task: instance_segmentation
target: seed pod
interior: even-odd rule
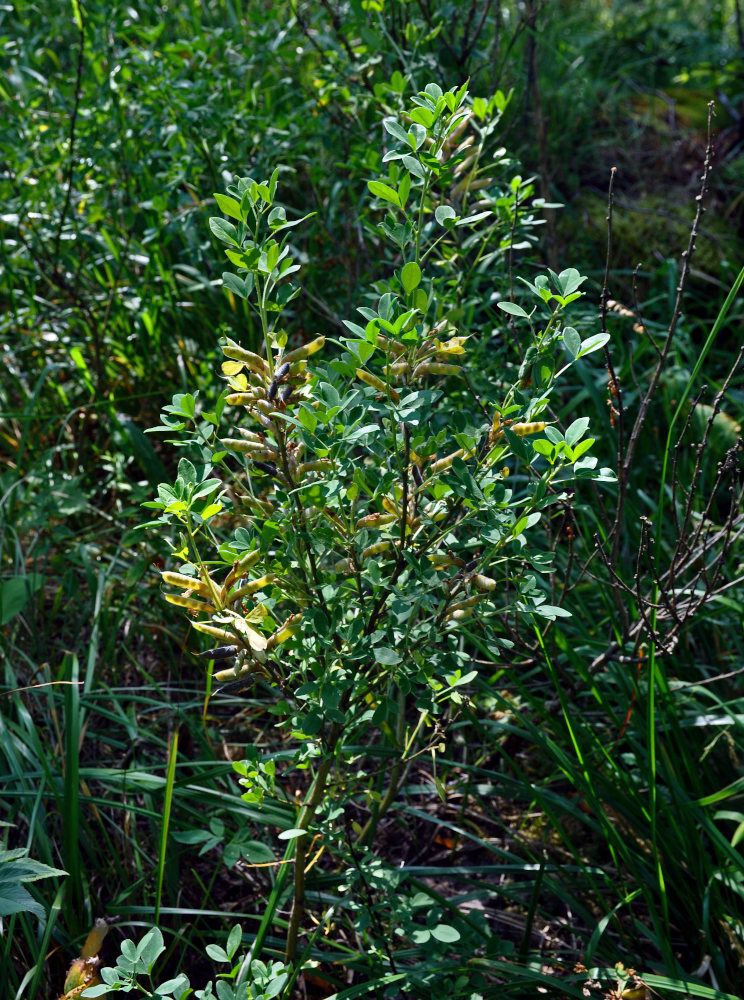
[[[233,341],[227,338],[227,345],[222,348],[224,354],[228,357],[235,360],[240,361],[244,364],[251,370],[269,376],[270,374],[268,363],[259,356],[242,348]]]
[[[475,594],[466,598],[451,605],[449,611],[454,612],[470,608],[477,604],[483,598],[483,594]]]
[[[373,544],[364,549],[361,555],[362,559],[363,560],[388,550],[392,547],[392,543],[389,541],[382,541]]]
[[[238,645],[224,645],[199,653],[200,658],[206,658],[216,660],[222,660],[230,658],[234,656],[238,653]]]
[[[357,522],[357,528],[380,528],[386,525],[394,522],[397,518],[397,514],[388,514],[374,513],[361,517]]]
[[[289,375],[291,366],[291,362],[285,361],[275,369],[274,376],[274,381],[279,382]]]
[[[212,591],[208,584],[198,579],[178,573],[168,571],[164,571],[161,575],[163,582],[171,586],[180,587],[183,589],[187,589],[206,597],[212,597]]]
[[[264,676],[268,676],[266,669],[260,664],[254,660],[244,661],[242,666],[237,669],[234,667],[219,671],[214,673],[214,679],[220,682],[233,680],[238,678],[242,678],[257,674]]]
[[[398,361],[387,367],[386,371],[395,376],[402,376],[407,374],[410,372],[411,368],[410,364],[406,361]]]
[[[435,553],[428,555],[428,559],[433,564],[435,568],[440,569],[448,568],[453,566],[464,567],[464,561],[458,557],[442,554]]]
[[[226,438],[221,440],[222,445],[226,448],[239,453],[249,454],[258,459],[265,459],[270,458],[278,460],[278,455],[274,448],[267,446],[266,441],[260,442],[230,438]]]
[[[543,431],[547,425],[547,422],[543,421],[534,421],[536,422],[522,423],[514,423],[509,429],[514,433],[521,437],[537,433]]]
[[[412,476],[415,484],[417,487],[421,487],[424,485],[424,481],[423,476],[421,470],[417,464],[413,464],[411,467]]]
[[[174,595],[164,594],[165,598],[168,602],[180,607],[193,611],[210,614],[215,610],[213,605],[180,595]]]
[[[456,156],[463,152],[468,148],[473,145],[475,138],[473,135],[470,135],[453,151],[452,156]],[[447,142],[449,143],[453,138],[454,133],[452,136],[448,137]]]
[[[489,577],[479,574],[475,574],[472,578],[472,583],[480,590],[489,592],[494,590],[496,586],[496,581]]]
[[[379,333],[377,340],[377,346],[383,348],[389,352],[397,356],[406,352],[407,348],[403,344],[398,341]]]
[[[480,150],[476,150],[467,157],[463,161],[456,165],[454,172],[455,177],[459,175],[470,168],[477,160]]]
[[[386,384],[376,376],[359,367],[356,371],[357,376],[360,380],[374,388],[385,395],[389,394],[394,403],[398,404],[400,401],[400,397],[396,390]]]
[[[474,453],[474,449],[471,449],[466,453],[465,449],[459,449],[459,450],[433,463],[430,467],[430,471],[431,475],[435,475],[451,467],[452,463],[455,458],[470,458]]]
[[[192,627],[196,630],[220,640],[227,642],[234,642],[235,638],[234,634],[222,628],[219,628],[208,623],[197,622],[193,622]]]
[[[232,605],[244,597],[249,596],[265,588],[276,580],[276,574],[269,573],[256,580],[245,585],[238,590],[228,595],[227,601]]]
[[[276,646],[286,641],[296,633],[301,625],[302,615],[298,613],[290,616],[287,619],[268,639],[266,648],[269,652]]]
[[[266,435],[242,428],[238,428],[238,432],[244,440],[256,442],[260,446],[266,446]]]
[[[272,401],[275,399],[277,393],[278,387],[276,380],[273,380],[270,384],[267,390],[267,398]]]
[[[283,362],[290,364],[307,358],[318,351],[324,346],[325,340],[325,336],[319,336],[309,343],[284,355]]]
[[[286,405],[288,401],[294,390],[290,384],[283,386],[279,395],[280,401],[281,403]]]
[[[458,621],[466,619],[472,616],[473,612],[473,607],[466,607],[468,608],[458,609],[453,611],[447,615],[447,619],[450,620]]]
[[[276,413],[277,411],[276,407],[268,400],[263,398],[255,400],[254,406],[265,415],[269,417]]]
[[[226,402],[232,405],[244,405],[249,406],[255,403],[259,396],[260,390],[252,390],[247,392],[231,393],[226,398]]]
[[[234,563],[233,567],[224,581],[222,586],[221,597],[224,600],[229,590],[238,579],[251,567],[260,560],[260,553],[257,549],[244,556],[239,560]]]
[[[257,460],[253,460],[253,466],[266,474],[275,478],[279,478],[278,468],[272,463]]]
[[[438,362],[430,362],[426,361],[417,365],[412,374],[413,379],[427,375],[450,375],[457,374],[461,370],[460,366]]]
[[[297,468],[297,472],[298,476],[302,476],[308,472],[313,471],[323,471],[331,467],[332,463],[329,459],[320,459],[309,462],[301,463]]]

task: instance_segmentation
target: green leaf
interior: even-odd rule
[[[307,830],[300,828],[293,828],[291,829],[285,830],[279,833],[278,839],[283,840],[291,840],[307,834]]]
[[[578,356],[581,349],[581,339],[577,331],[572,327],[566,327],[563,332],[563,342],[566,349],[570,356],[574,359]]]
[[[606,333],[601,333],[586,339],[581,344],[581,349],[576,357],[582,357],[604,346],[610,340],[610,335]]]
[[[0,580],[0,626],[4,626],[23,610],[27,603],[43,584],[44,576],[39,573],[32,573],[25,575],[14,576]]]
[[[231,272],[223,272],[222,277],[224,287],[231,291],[243,300],[248,297],[245,280]]]
[[[410,113],[410,117],[412,122],[420,124],[426,128],[431,128],[435,121],[435,115],[428,108],[416,107]]]
[[[221,211],[226,215],[239,221],[244,221],[244,217],[241,211],[240,203],[234,198],[221,194],[215,193],[214,196]]]
[[[589,417],[581,417],[572,422],[565,432],[565,440],[568,445],[572,447],[582,438],[589,426]]]
[[[411,261],[403,266],[401,273],[401,282],[407,295],[417,288],[421,281],[422,274],[420,266],[415,261]]]
[[[215,961],[222,963],[226,963],[230,961],[230,958],[226,951],[221,946],[214,944],[208,944],[205,949],[208,956]]]
[[[407,134],[405,130],[395,118],[385,118],[383,121],[383,126],[387,132],[399,141],[406,145],[408,144]]]
[[[374,651],[374,655],[375,661],[383,665],[394,665],[400,663],[402,658],[394,649],[387,647],[377,647]]]
[[[458,941],[461,936],[457,929],[447,924],[439,924],[431,929],[431,935],[440,942],[451,943]]]
[[[528,313],[520,306],[511,302],[499,302],[497,307],[504,312],[517,317],[524,318],[529,318]]]
[[[401,206],[400,199],[397,191],[388,185],[378,181],[368,181],[368,188],[373,195],[382,199],[400,208]]]
[[[456,219],[457,217],[456,213],[452,207],[447,205],[439,205],[435,211],[435,220],[441,225],[445,225],[447,221]]]
[[[234,225],[218,217],[212,217],[209,221],[209,225],[212,232],[215,236],[223,242],[229,243],[240,248],[237,229]]]

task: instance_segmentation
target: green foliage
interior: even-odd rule
[[[461,365],[467,342],[450,320],[469,277],[450,264],[443,277],[424,268],[434,250],[452,262],[459,228],[469,236],[484,221],[489,241],[499,221],[490,209],[461,217],[443,212],[457,187],[458,156],[451,151],[471,113],[465,88],[444,92],[433,83],[417,95],[405,119],[385,119],[386,130],[402,147],[388,151],[389,182],[369,181],[370,191],[391,207],[379,229],[409,258],[378,292],[374,307],[358,307],[365,326],[347,320],[338,356],[321,364],[325,337],[288,351],[281,323],[285,307],[297,294],[286,212],[274,204],[278,171],[265,183],[241,177],[217,203],[238,225],[214,218],[209,225],[239,272],[240,289],[227,273],[224,284],[249,302],[264,333],[264,352],[255,354],[229,339],[223,348],[229,422],[225,433],[217,422],[201,452],[202,460],[244,459],[223,489],[211,469],[181,458],[175,484],[159,486],[158,499],[144,505],[162,513],[152,526],[179,526],[178,570],[163,572],[164,583],[186,592],[165,597],[198,617],[193,627],[223,644],[203,654],[218,663],[213,679],[225,683],[260,678],[275,690],[277,721],[298,747],[286,760],[296,769],[310,769],[311,785],[293,826],[280,833],[296,871],[286,957],[294,964],[304,912],[304,878],[308,837],[316,830],[346,854],[333,822],[338,794],[367,801],[370,819],[350,832],[360,849],[373,842],[379,822],[394,803],[413,755],[444,753],[449,717],[467,703],[460,690],[474,679],[472,648],[499,658],[512,644],[502,623],[512,615],[551,622],[570,612],[549,602],[542,577],[551,570],[551,556],[532,541],[531,531],[553,505],[567,502],[565,484],[581,478],[614,481],[588,454],[588,418],[577,418],[563,434],[542,419],[560,377],[578,359],[604,345],[607,335],[582,339],[562,318],[584,280],[574,268],[527,285],[537,302],[530,313],[512,303],[500,303],[506,313],[525,319],[531,338],[513,384],[490,392],[488,408],[474,396]],[[406,905],[399,876],[375,862],[365,870],[357,859],[353,868],[370,894],[393,899],[399,942],[428,947],[428,959],[412,974],[421,987],[462,935],[426,893],[414,893]],[[397,968],[386,924],[394,915],[386,901],[381,909],[347,906],[357,932],[372,934],[380,972]],[[235,766],[247,802],[260,806],[275,790],[275,761],[255,753]],[[391,766],[387,787],[373,792],[369,765],[345,766],[354,745],[387,752]],[[231,496],[240,526],[221,544],[209,525]],[[283,868],[253,948],[259,957],[265,928],[282,898]],[[196,416],[181,399],[177,416]],[[407,725],[409,711],[418,719],[413,734]],[[207,539],[218,551],[204,552]]]
[[[54,876],[66,875],[64,871],[50,867],[27,857],[27,851],[22,849],[0,851],[0,914],[4,917],[26,911],[40,917],[44,911],[24,887],[24,883]]]
[[[730,3],[454,3],[177,0],[167,6],[39,3],[1,8],[0,333],[5,378],[0,381],[0,778],[8,847],[70,872],[55,894],[47,881],[23,883],[35,908],[9,916],[0,943],[0,995],[58,996],[69,963],[98,912],[117,918],[119,942],[141,921],[157,923],[168,946],[140,982],[206,982],[238,919],[255,965],[243,978],[257,993],[269,989],[297,890],[293,858],[306,853],[295,968],[320,995],[534,996],[537,988],[573,997],[647,988],[667,997],[742,995],[741,846],[741,554],[737,444],[744,407],[736,342],[741,170],[738,142],[741,28]],[[684,247],[690,182],[703,166],[705,103],[716,96],[717,168],[690,275],[670,258]],[[606,181],[617,165],[611,303],[597,321],[606,246]],[[214,628],[206,689],[183,607]],[[173,611],[159,600],[157,568],[169,551],[180,567]],[[468,82],[467,116],[453,122],[455,96],[424,85],[437,77]],[[134,532],[142,500],[155,495],[156,531]],[[277,377],[286,356],[319,336],[326,343]],[[677,284],[687,284],[684,308],[673,326]],[[231,996],[239,980],[225,975],[213,988]],[[168,397],[156,436],[142,433]],[[600,346],[609,373],[581,351]]]

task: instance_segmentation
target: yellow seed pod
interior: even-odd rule
[[[427,375],[451,375],[456,374],[461,371],[460,366],[438,362],[434,362],[424,361],[415,367],[412,374],[412,378],[418,378]]]
[[[373,544],[364,549],[362,553],[362,559],[365,560],[371,556],[379,554],[392,548],[392,543],[389,541],[382,541]]]
[[[406,352],[406,347],[398,341],[379,333],[377,340],[377,346],[383,348],[389,352],[397,356]]]
[[[254,401],[254,406],[264,414],[269,417],[278,412],[276,407],[270,400],[263,398],[259,398]]]
[[[279,359],[277,359],[277,363],[293,363],[307,358],[323,348],[325,341],[325,336],[319,336],[309,343],[289,352]]]
[[[456,177],[463,173],[467,172],[472,165],[476,162],[480,153],[480,149],[476,149],[455,167],[454,174]]]
[[[169,585],[187,589],[206,597],[212,597],[212,591],[208,584],[198,579],[178,573],[168,571],[164,571],[161,575],[164,582]]]
[[[537,422],[519,423],[513,424],[509,429],[514,433],[521,437],[538,433],[544,430],[548,423],[544,421],[535,421]]]
[[[242,348],[236,343],[228,338],[226,346],[222,349],[224,354],[229,358],[241,362],[252,371],[269,376],[270,372],[268,364],[265,360],[256,354]]]
[[[395,517],[400,517],[400,510],[398,506],[394,501],[387,497],[382,497],[382,504],[386,511],[391,514]]]
[[[260,560],[260,552],[256,550],[249,553],[237,562],[226,578],[221,589],[221,599],[224,601],[232,585],[251,567]]]
[[[309,472],[314,471],[319,472],[328,469],[332,464],[329,459],[319,459],[310,462],[302,463],[297,467],[297,473],[300,477]]]
[[[475,574],[472,578],[472,582],[479,590],[486,591],[493,591],[496,586],[496,581],[489,577],[479,574]]]
[[[386,384],[376,376],[358,367],[356,371],[357,376],[360,380],[374,388],[379,392],[385,395],[389,393],[390,397],[396,404],[400,402],[400,397],[396,390]]]
[[[265,435],[249,430],[241,428],[238,428],[238,432],[242,438],[248,441],[253,441],[260,445],[266,445],[266,439]]]
[[[275,449],[267,446],[265,441],[261,442],[228,438],[224,438],[221,442],[225,447],[233,451],[241,453],[251,454],[253,458],[260,459],[269,459],[278,460],[278,455]]]
[[[266,648],[269,652],[276,646],[286,641],[294,635],[299,630],[303,615],[298,613],[290,616],[268,639]]]
[[[264,676],[268,676],[266,670],[261,664],[254,660],[244,661],[242,667],[236,669],[232,667],[213,673],[214,679],[220,682],[224,682],[247,677],[253,674],[259,674]]]
[[[433,463],[429,469],[431,475],[436,475],[445,470],[451,467],[452,463],[456,458],[471,457],[475,449],[470,449],[466,455],[465,449],[460,449],[455,452]]]
[[[460,558],[439,553],[433,553],[428,555],[429,561],[437,568],[446,568],[454,566],[462,567],[465,566],[465,562]]]
[[[374,513],[361,517],[357,522],[357,528],[381,528],[388,524],[395,522],[397,518],[397,514],[389,514]]]
[[[265,588],[276,580],[276,574],[269,573],[254,581],[252,581],[239,589],[228,596],[228,601],[232,604],[246,596],[249,596]]]
[[[442,520],[446,516],[447,512],[446,507],[442,506],[438,503],[429,503],[424,509],[424,513],[435,522]]]
[[[447,619],[456,621],[460,621],[471,617],[473,613],[473,609],[471,606],[466,608],[458,609],[453,611],[447,615]]]
[[[226,398],[226,402],[231,405],[253,405],[259,397],[259,391],[252,390],[247,392],[231,393]]]
[[[334,571],[343,574],[350,574],[354,572],[354,566],[352,560],[348,558],[345,558],[338,561],[334,564]]]
[[[411,369],[410,364],[406,361],[398,361],[387,367],[386,371],[395,376],[402,376],[407,374]]]
[[[165,598],[168,602],[192,611],[211,614],[215,609],[213,605],[180,595],[174,595],[164,594]]]
[[[466,598],[451,605],[449,610],[453,612],[470,608],[477,604],[483,598],[483,594],[473,594]]]
[[[226,630],[212,625],[208,623],[198,622],[193,622],[192,627],[196,630],[217,639],[234,644],[236,638],[235,633]]]

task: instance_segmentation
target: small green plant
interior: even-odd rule
[[[221,1000],[269,1000],[280,995],[289,981],[289,973],[280,962],[263,963],[257,960],[251,961],[244,956],[235,957],[242,940],[242,929],[237,925],[230,931],[225,947],[215,944],[206,945],[206,954],[216,963],[230,965],[230,971],[218,974],[217,982],[211,982],[203,989],[192,990],[187,975],[182,973],[155,986],[153,976],[154,970],[165,949],[162,933],[155,926],[137,943],[129,939],[123,940],[115,967],[104,967],[100,973],[101,983],[84,990],[83,996],[93,998],[116,992],[129,993],[135,991],[138,996],[178,1000],[193,994],[199,1000],[207,1000],[213,996]]]
[[[533,305],[501,301],[501,311],[520,324],[522,361],[513,383],[495,382],[486,398],[474,392],[464,364],[473,330],[458,330],[451,318],[459,306],[455,250],[463,232],[471,239],[493,210],[470,211],[460,168],[473,156],[468,144],[456,145],[472,113],[465,88],[445,92],[431,83],[400,119],[385,118],[387,176],[368,185],[387,213],[379,230],[398,249],[396,273],[373,291],[340,341],[321,335],[289,351],[283,310],[300,293],[290,240],[294,224],[276,202],[278,170],[265,182],[241,177],[216,201],[228,219],[212,219],[211,227],[238,272],[223,275],[226,289],[248,302],[261,327],[264,347],[258,354],[227,338],[221,374],[227,385],[212,412],[197,413],[194,397],[176,397],[159,430],[192,428],[192,458],[181,458],[177,479],[146,506],[161,512],[151,526],[177,525],[176,569],[163,572],[167,601],[184,608],[213,645],[203,655],[215,665],[211,677],[223,686],[259,682],[274,690],[276,722],[295,746],[279,777],[275,759],[258,754],[234,765],[248,801],[257,804],[293,771],[304,787],[293,824],[279,835],[288,845],[252,949],[256,959],[281,900],[292,897],[285,956],[293,969],[302,961],[310,841],[319,838],[341,857],[373,845],[380,819],[391,809],[413,760],[426,754],[435,765],[477,673],[473,657],[502,658],[516,622],[551,621],[570,612],[549,600],[551,554],[530,533],[558,505],[569,505],[568,486],[579,479],[612,480],[590,455],[589,418],[581,416],[562,432],[549,418],[550,397],[565,370],[607,341],[601,332],[584,339],[563,318],[585,280],[574,268],[524,283]],[[409,918],[395,931],[400,944],[427,942],[438,967],[460,938],[461,916],[430,905],[422,922],[423,894],[410,891]],[[381,930],[394,914],[369,902],[359,933],[372,933],[380,968],[395,972],[396,962]],[[338,837],[338,796],[354,806],[346,837]],[[233,534],[221,539],[217,526],[229,518]]]

